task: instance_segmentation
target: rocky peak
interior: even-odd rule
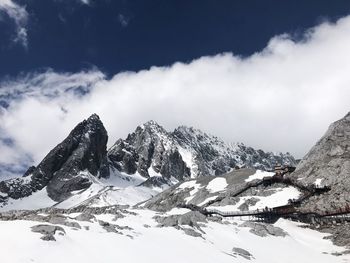
[[[154,120],[150,120],[146,122],[140,126],[141,128],[155,131],[162,132],[166,132],[166,130],[160,125],[155,121]]]
[[[206,147],[210,145],[218,150],[222,150],[226,148],[231,148],[232,145],[229,145],[219,138],[210,134],[204,132],[198,129],[191,127],[184,126],[180,126],[174,130],[172,134],[172,135],[176,140],[178,142],[184,147],[186,147],[190,146],[195,149],[200,150],[201,147]]]
[[[189,172],[176,147],[175,143],[170,134],[164,128],[154,121],[149,121],[144,124],[137,127],[135,131],[127,136],[128,137],[124,140],[119,139],[111,148],[108,152],[108,157],[114,167],[121,171],[131,174],[137,172],[141,175],[147,178],[157,175],[161,176],[162,174],[166,178],[174,177],[180,179],[189,175]],[[177,164],[168,161],[171,160],[178,162]]]
[[[78,124],[70,133],[66,139],[55,147],[40,163],[37,167],[31,167],[29,171],[25,173],[25,177],[0,182],[0,191],[15,199],[22,198],[46,187],[48,193],[51,198],[56,201],[60,201],[66,198],[72,191],[79,190],[89,187],[91,183],[89,179],[86,175],[81,175],[82,170],[93,176],[107,176],[108,172],[106,156],[107,132],[99,118],[95,113],[92,116]]]
[[[219,138],[201,131],[192,127],[182,126],[177,128],[172,132],[168,132],[161,126],[152,120],[138,127],[124,140],[118,140],[114,146],[108,151],[108,156],[111,163],[117,170],[131,174],[138,172],[143,176],[147,178],[153,175],[158,175],[167,178],[173,177],[180,180],[186,177],[193,177],[209,175],[218,175],[228,172],[237,167],[252,167],[265,170],[269,170],[273,169],[274,165],[279,163],[291,165],[295,164],[294,158],[290,155],[267,153],[261,150],[255,150],[242,144],[228,144]]]
[[[311,198],[305,207],[309,209],[329,211],[343,206],[350,203],[350,197],[348,193],[350,186],[350,112],[345,117],[331,124],[328,130],[325,134],[308,153],[302,160],[297,167],[297,169],[291,175],[292,178],[306,185],[315,184],[322,186],[329,186],[332,190],[321,196]]]

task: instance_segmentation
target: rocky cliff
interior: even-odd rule
[[[56,146],[40,163],[37,167],[30,167],[23,177],[0,182],[0,191],[2,194],[2,199],[9,198],[17,199],[28,196],[37,191],[45,187],[50,197],[56,201],[61,201],[68,197],[72,191],[80,190],[89,187],[91,183],[88,177],[80,172],[85,171],[94,176],[108,176],[108,169],[106,159],[106,145],[108,137],[105,129],[98,116],[95,114],[77,125],[63,142]]]
[[[239,167],[250,167],[265,170],[272,170],[276,164],[296,165],[295,159],[289,154],[265,152],[261,150],[256,150],[241,144],[228,144],[216,137],[205,133],[197,129],[181,126],[172,132],[168,132],[161,126],[154,121],[150,121],[136,128],[135,132],[129,134],[125,140],[120,139],[112,146],[108,152],[108,157],[112,166],[118,170],[130,174],[137,173],[146,178],[150,178],[156,175],[161,176],[166,179],[174,178],[180,181],[184,178],[213,175],[220,175]]]
[[[344,208],[350,201],[349,188],[350,190],[350,112],[345,117],[336,122],[331,125],[326,133],[316,144],[303,159],[297,167],[296,171],[290,175],[291,177],[305,185],[315,184],[321,186],[328,186],[332,189],[323,195],[315,196],[311,198],[303,205],[303,209],[317,211],[333,211],[340,208]]]
[[[255,150],[242,144],[227,144],[218,138],[207,134],[196,129],[182,126],[170,133],[154,121],[150,121],[140,126],[124,140],[120,139],[106,152],[106,146],[108,137],[105,129],[98,116],[95,114],[77,125],[63,142],[58,145],[41,161],[37,167],[30,167],[23,177],[0,182],[0,202],[5,203],[9,198],[17,199],[32,195],[33,193],[43,189],[47,192],[50,198],[57,202],[61,202],[70,196],[73,191],[87,189],[96,178],[108,178],[110,173],[114,180],[130,180],[137,177],[142,185],[148,187],[161,187],[167,184],[172,185],[187,178],[211,175],[220,175],[239,167],[251,167],[266,170],[272,170],[274,165],[279,163],[291,165],[295,164],[294,158],[288,154],[279,154],[267,153],[261,150]]]

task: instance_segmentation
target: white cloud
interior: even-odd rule
[[[17,4],[11,0],[0,0],[0,13],[2,12],[1,11],[6,13],[14,22],[16,26],[16,35],[13,40],[14,42],[22,44],[26,49],[28,45],[27,25],[28,19],[28,14],[25,8],[26,7],[21,6]]]
[[[95,112],[99,114],[109,133],[111,145],[118,137],[124,137],[138,125],[152,118],[171,130],[181,124],[190,125],[219,136],[228,141],[241,141],[251,146],[274,151],[289,151],[301,158],[325,131],[330,123],[346,114],[350,109],[349,101],[350,95],[350,17],[346,17],[333,24],[324,23],[306,33],[303,40],[295,42],[286,35],[274,37],[263,51],[246,58],[241,58],[229,53],[210,57],[202,57],[187,64],[177,63],[168,67],[153,67],[148,70],[121,73],[108,80],[98,69],[73,74],[49,72],[32,74],[15,80],[1,83],[0,98],[10,103],[9,107],[0,111],[0,126],[5,137],[14,139],[17,153],[29,153],[36,162],[40,161],[49,150],[66,137],[70,130],[80,121]],[[11,163],[12,159],[3,157],[0,161]]]

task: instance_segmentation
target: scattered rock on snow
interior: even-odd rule
[[[65,230],[62,227],[58,226],[42,224],[38,225],[36,225],[31,227],[31,231],[37,233],[39,233],[43,235],[41,238],[42,240],[49,241],[54,241],[56,240],[54,236],[55,235],[57,231],[61,234],[63,235],[65,234]]]
[[[187,225],[193,227],[200,228],[198,222],[202,222],[203,223],[207,222],[206,216],[197,211],[190,211],[185,214],[181,215],[173,215],[164,217],[160,216],[157,216],[153,218],[159,223],[159,226],[163,227],[168,227],[173,226],[171,227],[182,225]]]
[[[75,218],[76,220],[80,221],[93,222],[91,221],[96,219],[94,215],[86,213],[82,213],[76,217]]]
[[[254,259],[253,255],[249,252],[248,251],[241,248],[235,247],[233,248],[232,249],[232,253],[235,255],[240,256],[244,258],[249,260]]]
[[[274,226],[270,224],[261,223],[251,222],[247,221],[240,225],[242,227],[247,227],[251,228],[250,231],[252,233],[261,237],[265,237],[269,235],[276,236],[284,237],[288,235],[284,230],[278,227]]]

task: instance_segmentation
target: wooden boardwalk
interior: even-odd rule
[[[321,213],[313,212],[314,211],[302,212],[297,211],[293,208],[288,211],[283,210],[279,210],[279,207],[263,209],[261,210],[235,211],[223,211],[216,209],[211,209],[209,208],[203,210],[206,215],[218,215],[218,216],[231,218],[238,217],[248,217],[248,220],[257,221],[262,221],[270,223],[276,221],[280,218],[291,219],[289,220],[297,221],[314,224],[341,223],[350,222],[350,210],[348,206],[344,208],[329,212],[329,211]]]

